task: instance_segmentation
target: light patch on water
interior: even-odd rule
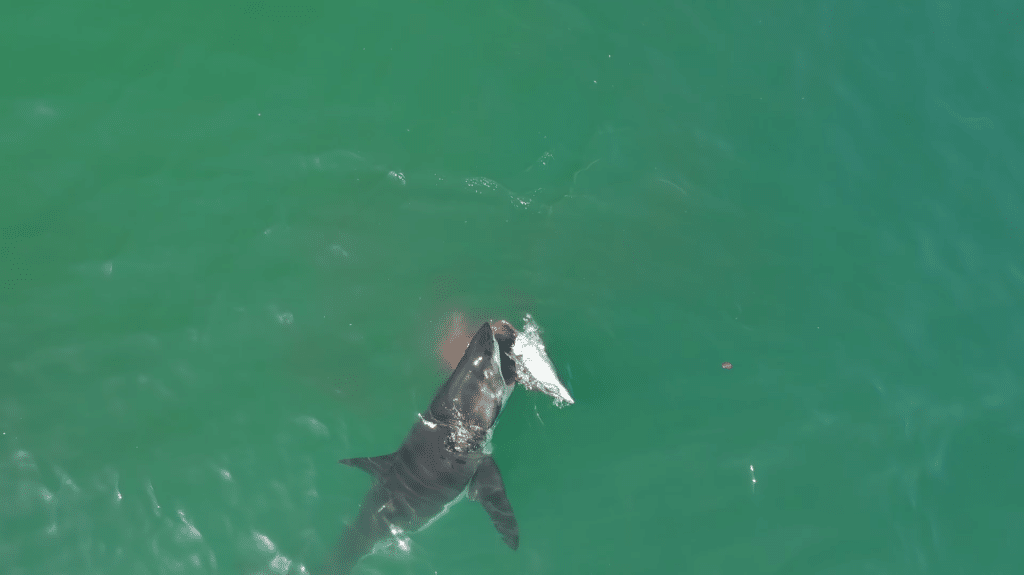
[[[300,416],[298,419],[298,423],[304,426],[312,433],[317,436],[324,437],[329,437],[329,431],[326,425],[311,416]]]
[[[393,171],[389,171],[388,176],[391,180],[401,185],[406,185],[406,178],[404,174],[400,172]]]
[[[55,473],[60,479],[61,484],[69,488],[73,493],[79,493],[80,489],[77,485],[64,470],[59,467],[54,468]]]
[[[160,516],[160,506],[156,497],[155,493],[154,488],[151,481],[147,481],[147,492],[150,498],[153,507],[153,511],[155,515]]]
[[[688,196],[689,194],[684,188],[672,181],[665,178],[657,178],[653,181],[665,184],[670,187],[679,192],[684,196]]]
[[[267,308],[279,324],[284,325],[291,325],[294,321],[294,317],[292,313],[288,311],[280,310],[276,305],[272,304]]]
[[[52,103],[41,101],[32,101],[30,102],[22,102],[16,104],[16,114],[19,119],[25,122],[39,126],[49,125],[63,115]]]
[[[273,543],[269,538],[269,537],[261,533],[253,531],[253,538],[257,545],[264,551],[269,553],[273,553],[276,551],[276,547]]]
[[[1024,286],[1024,271],[1023,271],[1015,265],[1011,263],[1008,267],[1011,277],[1020,285]]]
[[[194,525],[187,519],[183,510],[178,510],[179,517],[184,524],[179,531],[178,536],[179,540],[198,540],[202,539],[202,535]]]
[[[14,464],[23,471],[37,471],[37,466],[30,454],[26,451],[22,450],[18,450],[13,456]]]
[[[539,166],[543,167],[547,165],[549,161],[553,160],[553,155],[549,151],[545,151],[533,164],[526,168],[525,172],[530,172],[534,168]]]
[[[946,102],[938,99],[937,104],[938,108],[942,109],[950,116],[957,120],[958,123],[970,129],[979,130],[990,129],[994,128],[994,123],[990,118],[981,116],[975,117],[968,117],[956,111]]]
[[[572,181],[572,186],[570,186],[570,195],[573,191],[577,183],[577,179],[580,174],[588,170],[600,161],[600,159],[596,159],[591,162],[585,167],[578,170],[573,174]]]
[[[287,574],[292,563],[292,561],[282,555],[278,554],[270,563],[270,568],[276,573],[283,575],[287,575]]]
[[[352,171],[357,169],[369,167],[369,162],[362,156],[352,151],[341,149],[337,149],[314,155],[299,157],[298,162],[303,170],[322,171]]]
[[[948,32],[948,29],[952,28],[954,24],[953,9],[953,3],[947,0],[941,0],[935,3],[935,7],[940,27],[944,28],[944,32]]]
[[[33,106],[33,111],[36,115],[44,117],[54,117],[56,114],[56,110],[49,105],[43,102],[38,102]]]
[[[465,180],[466,185],[478,193],[484,193],[478,188],[484,188],[494,190],[498,190],[501,186],[495,181],[485,177],[470,177]]]

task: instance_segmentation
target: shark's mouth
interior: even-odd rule
[[[517,335],[511,351],[511,356],[515,363],[517,380],[528,390],[539,391],[553,398],[554,406],[561,407],[575,402],[565,385],[559,380],[552,363],[548,357],[536,323],[528,313],[524,319],[524,328]]]

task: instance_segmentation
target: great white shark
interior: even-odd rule
[[[533,345],[507,322],[484,323],[474,335],[454,371],[434,396],[426,412],[421,413],[398,450],[383,456],[342,459],[341,463],[364,470],[374,478],[353,523],[347,527],[324,568],[325,574],[345,575],[382,540],[418,530],[428,525],[463,496],[480,503],[506,544],[515,551],[519,545],[519,528],[500,472],[491,454],[490,441],[494,426],[517,381],[555,397],[557,404],[572,403],[572,399],[555,375],[528,315],[526,333],[534,338]],[[540,353],[544,361],[530,361]]]

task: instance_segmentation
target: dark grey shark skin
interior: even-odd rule
[[[369,458],[344,459],[339,462],[365,470],[375,478],[355,520],[345,531],[324,569],[325,574],[344,575],[383,538],[423,528],[466,490],[470,499],[480,502],[508,546],[515,550],[519,543],[518,527],[499,470],[491,456],[483,452],[499,415],[515,384],[515,368],[510,353],[517,331],[507,322],[496,322],[494,328],[487,322],[477,331],[453,373],[436,393],[427,412],[420,416],[399,449],[391,454]]]

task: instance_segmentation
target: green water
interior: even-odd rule
[[[1006,2],[731,3],[608,2],[92,3],[63,1],[0,7],[0,572],[7,574],[315,573],[369,486],[368,477],[337,459],[393,452],[443,379],[433,347],[453,309],[474,318],[534,316],[577,404],[559,411],[545,397],[516,390],[494,435],[494,452],[520,525],[520,550],[509,551],[477,504],[464,502],[413,539],[410,553],[367,557],[356,573],[1010,574],[1024,571],[1022,348],[1024,344],[1024,9]]]

